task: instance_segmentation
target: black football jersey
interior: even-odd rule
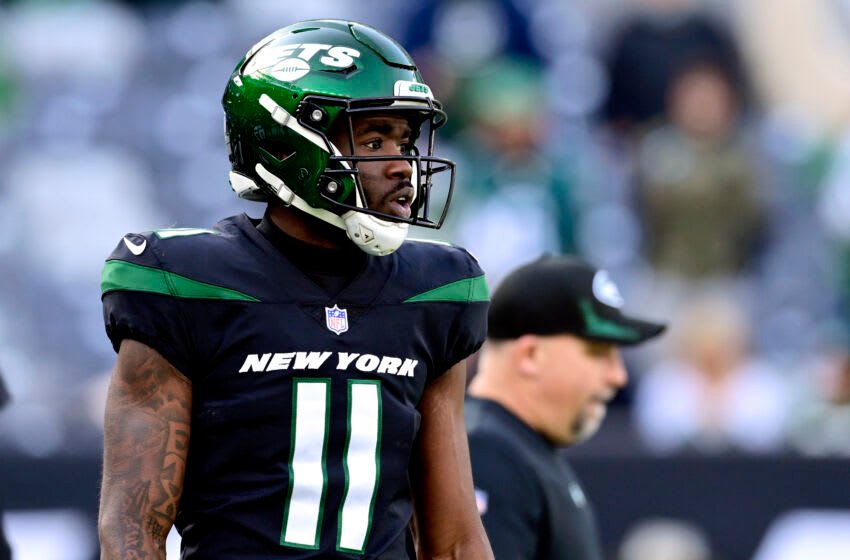
[[[592,506],[587,500],[579,481],[560,449],[549,443],[538,433],[497,402],[469,396],[464,405],[476,499],[496,560],[603,560],[603,554]]]
[[[353,558],[412,558],[409,524],[412,512],[408,467],[421,416],[416,409],[427,383],[479,348],[485,336],[488,295],[483,273],[474,259],[463,249],[429,242],[407,241],[389,257],[369,257],[363,270],[337,294],[328,294],[295,266],[259,232],[246,215],[225,219],[210,230],[176,229],[126,235],[106,263],[101,284],[106,330],[116,351],[124,337],[135,339],[157,350],[192,381],[193,400],[190,442],[183,493],[176,524],[182,536],[183,558],[250,559]]]

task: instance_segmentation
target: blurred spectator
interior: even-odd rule
[[[670,83],[667,98],[665,119],[642,136],[638,146],[638,196],[647,236],[647,250],[650,262],[657,271],[674,278],[701,279],[724,277],[742,272],[751,259],[759,237],[765,213],[751,160],[741,136],[739,113],[740,101],[728,72],[714,60],[693,60],[679,71]]]
[[[447,64],[459,71],[470,71],[507,52],[526,56],[532,53],[532,44],[529,34],[527,17],[516,2],[493,0],[434,0],[409,4],[411,15],[407,23],[404,43],[412,51],[431,50]]]
[[[569,179],[562,161],[545,144],[549,131],[539,65],[529,60],[517,58],[500,58],[464,79],[458,92],[457,111],[466,114],[470,124],[455,138],[463,159],[455,208],[448,224],[454,241],[467,247],[481,262],[488,275],[488,281],[493,285],[510,269],[530,255],[546,252],[571,252],[574,220]]]
[[[750,326],[742,309],[726,296],[711,295],[691,301],[681,317],[672,321],[671,337],[674,355],[648,371],[638,385],[635,396],[634,411],[637,428],[645,443],[653,450],[664,453],[689,449],[707,453],[733,452],[764,453],[782,450],[784,442],[789,397],[786,381],[773,367],[755,355],[750,347]]]
[[[711,560],[710,544],[707,537],[701,529],[683,520],[658,518],[642,520],[628,530],[620,547],[618,560]]]
[[[850,4],[845,1],[751,0],[744,2],[728,2],[730,9],[735,12],[743,32],[739,34],[741,46],[752,69],[753,85],[768,112],[792,114],[801,127],[809,129],[814,134],[834,134],[850,124],[850,82],[846,78],[850,70],[850,34],[847,29],[850,18]]]
[[[440,92],[441,101],[450,109],[451,116],[441,133],[443,138],[449,138],[462,131],[469,123],[469,115],[461,108],[463,92],[459,90],[479,72],[486,71],[490,64],[504,56],[520,56],[528,58],[533,65],[538,62],[531,59],[532,53],[527,18],[515,2],[495,0],[430,0],[409,4],[405,9],[409,17],[405,26],[403,44],[413,55],[426,82],[436,91]]]
[[[808,382],[801,392],[801,402],[796,406],[791,420],[790,437],[791,443],[794,448],[808,455],[822,456],[831,455],[850,457],[850,351],[845,347],[831,352],[826,352],[820,358],[820,363],[801,372],[802,380]]]
[[[820,225],[829,241],[830,256],[834,265],[832,282],[836,285],[841,299],[839,308],[845,325],[850,324],[850,218],[850,156],[850,125],[836,143],[828,169],[820,185],[815,210]]]
[[[639,0],[637,10],[616,35],[608,57],[610,92],[604,111],[606,119],[620,129],[647,122],[664,111],[666,93],[673,75],[683,63],[696,57],[710,57],[721,62],[728,74],[736,79],[739,75],[739,61],[737,48],[724,28],[704,14],[692,10],[687,0]]]

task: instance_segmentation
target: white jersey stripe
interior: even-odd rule
[[[381,432],[381,401],[379,381],[362,381],[350,380],[349,385],[349,431],[344,460],[346,479],[346,489],[339,517],[339,531],[337,549],[345,551],[363,552],[365,547],[371,525],[375,495],[380,474],[379,459]]]
[[[317,379],[309,380],[300,379],[294,383],[293,446],[291,463],[290,496],[287,502],[281,544],[310,548],[319,547],[319,531],[325,493],[327,474],[325,462],[326,454],[330,381]]]

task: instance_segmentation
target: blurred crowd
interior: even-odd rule
[[[411,52],[451,116],[438,151],[460,163],[455,197],[446,227],[432,235],[467,247],[480,259],[492,289],[509,269],[544,252],[576,252],[611,272],[632,310],[671,323],[668,337],[628,356],[633,385],[621,403],[644,453],[796,453],[821,456],[850,456],[850,290],[850,8],[850,3],[834,1],[732,0],[435,0],[411,3],[378,0],[293,3],[265,0],[179,2],[35,1],[0,2],[0,307],[0,365],[13,401],[0,421],[0,448],[36,457],[98,452],[105,381],[115,356],[102,330],[98,278],[104,259],[124,233],[167,227],[209,226],[222,217],[244,211],[257,217],[263,208],[237,200],[228,187],[220,97],[233,65],[256,39],[289,22],[312,17],[342,17],[369,23],[398,38]]]

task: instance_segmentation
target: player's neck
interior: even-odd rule
[[[341,229],[293,208],[280,205],[270,205],[267,214],[272,223],[279,229],[289,236],[306,243],[320,247],[332,249],[348,249],[352,244]]]

